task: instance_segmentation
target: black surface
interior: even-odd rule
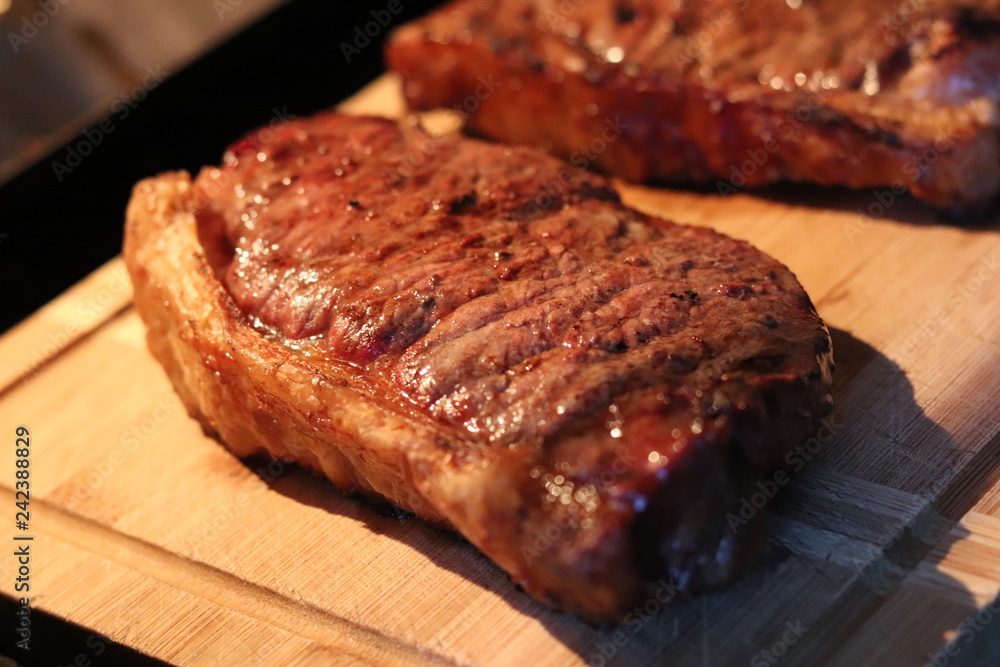
[[[8,657],[25,667],[70,667],[113,666],[156,667],[169,664],[136,651],[109,638],[40,610],[32,609],[27,616],[30,620],[30,638],[29,651],[16,644],[22,639],[11,629],[22,617],[16,615],[22,607],[16,601],[0,594],[0,627],[4,630],[0,635],[0,654]]]
[[[108,109],[113,130],[99,133],[101,139],[69,174],[60,169],[61,183],[52,162],[68,165],[67,149],[86,140],[85,132],[0,188],[0,284],[3,288],[0,331],[5,331],[120,251],[125,206],[132,187],[141,178],[176,169],[196,170],[205,164],[217,164],[225,147],[244,132],[268,123],[278,115],[305,115],[336,104],[383,72],[382,47],[389,30],[440,3],[426,0],[399,0],[403,12],[392,16],[385,12],[390,0],[347,3],[324,0],[293,0],[183,70],[169,76],[124,115],[124,106]],[[392,21],[347,61],[341,43],[355,44],[356,30],[373,21],[372,10]],[[150,62],[153,72],[160,63]]]
[[[340,43],[354,43],[356,29],[374,20],[369,12],[385,10],[389,0],[348,4],[319,0],[294,0],[179,72],[173,73],[130,108],[127,117],[122,106],[109,107],[103,131],[95,124],[101,140],[60,182],[52,162],[66,163],[67,149],[86,139],[87,131],[0,187],[0,284],[3,288],[0,331],[5,331],[120,251],[125,206],[133,184],[144,177],[174,169],[196,170],[205,164],[218,163],[226,145],[247,131],[270,122],[277,116],[309,114],[337,103],[383,72],[382,45],[391,28],[417,16],[439,3],[422,0],[401,0],[402,11],[347,63]],[[0,653],[23,665],[165,665],[96,633],[39,610],[31,611],[31,652],[16,647],[17,602],[0,595]],[[149,62],[153,72],[160,63]]]

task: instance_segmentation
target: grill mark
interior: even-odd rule
[[[317,150],[306,141],[272,150],[285,161],[257,163],[254,152],[227,166],[244,183],[245,195],[222,202],[212,213],[230,222],[249,210],[258,210],[257,225],[227,224],[238,259],[228,267],[227,285],[248,317],[289,338],[312,337],[328,358],[348,362],[380,383],[444,423],[464,428],[487,443],[534,443],[553,434],[570,420],[591,414],[622,393],[654,387],[708,387],[723,373],[779,372],[803,354],[814,355],[815,323],[792,322],[805,297],[786,269],[749,246],[704,229],[679,227],[623,207],[604,180],[534,153],[467,141],[457,148],[451,139],[437,140],[425,163],[399,179],[385,177],[384,168],[400,168],[399,154],[421,144],[418,130],[377,124],[365,131],[367,120],[331,121],[333,130],[319,120],[321,143],[338,152],[324,159],[352,163],[339,181],[318,160],[303,172],[295,152]],[[766,325],[761,313],[773,313],[792,330],[812,327],[810,337],[790,341]],[[524,218],[525,206],[543,192],[553,200],[536,215]],[[360,135],[385,152],[361,157],[352,143]],[[270,202],[255,209],[245,203],[266,185]],[[298,202],[295,188],[304,187],[317,207]],[[561,182],[563,169],[572,177],[557,194],[545,183]],[[284,191],[276,185],[285,172],[297,174]],[[772,354],[788,345],[798,350],[786,360]]]
[[[475,375],[496,367],[510,368],[552,347],[563,343],[571,327],[578,326],[582,315],[595,310],[635,284],[652,278],[649,272],[621,266],[604,266],[587,276],[579,273],[561,276],[553,284],[523,291],[515,287],[513,296],[506,291],[493,301],[471,301],[466,304],[460,318],[447,319],[441,322],[442,335],[410,350],[400,361],[395,381],[402,388],[410,388],[413,401],[431,404],[455,388],[461,377],[447,371],[455,363]],[[486,354],[501,339],[505,341],[503,362]],[[450,363],[443,363],[444,358],[450,358]]]

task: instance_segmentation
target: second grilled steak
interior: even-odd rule
[[[703,228],[676,225],[626,208],[605,179],[530,149],[507,148],[454,136],[433,137],[418,127],[379,119],[328,114],[256,132],[232,147],[221,168],[206,168],[193,180],[186,174],[166,174],[138,185],[129,208],[125,256],[135,287],[135,306],[149,329],[148,342],[192,414],[238,455],[261,453],[298,461],[323,473],[341,489],[376,496],[460,532],[538,599],[593,621],[615,621],[669,584],[687,592],[730,583],[762,547],[763,513],[738,526],[727,519],[830,409],[831,357],[829,333],[789,269],[748,245]]]
[[[662,2],[651,0],[459,0],[394,34],[386,53],[390,67],[402,75],[405,95],[412,108],[454,107],[467,116],[470,129],[502,141],[541,147],[588,166],[633,180],[664,179],[711,182],[722,192],[785,180],[909,191],[934,205],[962,214],[987,208],[1000,190],[1000,140],[997,105],[1000,100],[1000,1],[960,0],[873,2],[866,0],[727,0]]]

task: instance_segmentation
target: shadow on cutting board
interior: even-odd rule
[[[0,594],[0,618],[4,619],[0,636],[0,666],[14,665],[18,667],[88,666],[169,667],[168,663],[139,652],[119,642],[40,609],[30,610],[31,626],[30,650],[26,651],[17,643],[23,638],[15,633],[13,619],[19,619],[18,613],[22,608],[16,600]]]
[[[870,223],[884,220],[918,226],[942,225],[964,229],[968,231],[996,231],[999,218],[996,205],[954,210],[939,210],[907,193],[899,194],[890,188],[859,189],[788,183],[746,190],[748,194],[779,203],[821,211],[837,211],[843,213],[856,214],[859,229],[863,229]]]
[[[839,186],[824,186],[808,183],[780,183],[752,188],[744,188],[728,194],[720,194],[717,185],[701,183],[678,183],[669,181],[653,184],[668,190],[677,190],[701,196],[723,198],[744,195],[797,208],[803,208],[821,212],[835,212],[855,215],[859,231],[878,220],[924,227],[940,225],[972,231],[997,231],[1000,224],[1000,204],[968,209],[940,210],[906,193],[899,194],[890,188],[855,189]]]
[[[401,520],[390,509],[343,497],[322,479],[301,469],[266,482],[276,491],[297,501],[364,522],[371,531],[398,539],[438,565],[492,592],[517,611],[538,620],[552,636],[590,665],[766,665],[821,664],[841,648],[930,549],[944,540],[962,537],[950,529],[986,487],[984,478],[968,505],[941,512],[925,499],[942,493],[941,473],[960,463],[962,453],[944,430],[927,418],[914,400],[912,386],[899,366],[870,346],[844,331],[832,330],[838,367],[834,387],[836,413],[817,434],[818,452],[773,498],[771,548],[740,582],[726,590],[685,601],[657,614],[640,608],[618,628],[593,629],[569,615],[550,610],[519,591],[499,568],[460,537],[416,520]],[[955,628],[955,621],[922,617],[919,637],[905,635],[881,637],[890,657],[896,654],[893,643],[922,665],[942,645],[944,633]],[[976,609],[972,595],[956,580],[950,588],[951,599],[959,608]],[[908,438],[918,433],[923,447],[919,453]],[[929,445],[937,458],[923,454]]]

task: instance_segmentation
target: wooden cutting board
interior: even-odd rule
[[[397,520],[335,493],[325,482],[290,465],[237,461],[187,417],[162,372],[147,353],[121,261],[116,259],[0,339],[0,426],[8,444],[0,448],[0,500],[8,509],[0,535],[31,534],[31,604],[156,657],[178,664],[362,664],[605,665],[923,664],[1000,590],[1000,368],[1000,219],[970,229],[939,224],[923,206],[899,197],[878,218],[862,215],[882,194],[803,187],[732,196],[624,186],[630,204],[678,221],[712,227],[751,242],[792,267],[835,334],[837,412],[814,442],[812,461],[775,494],[770,551],[738,585],[653,615],[641,611],[619,629],[597,630],[543,607],[516,590],[501,571],[467,544],[416,520]],[[19,424],[31,429],[31,529],[19,533],[14,526],[15,430]],[[402,113],[397,82],[387,75],[344,105],[351,112]],[[971,624],[958,635],[948,665],[970,664],[988,633]],[[9,556],[0,561],[0,591],[15,598],[16,563]]]

